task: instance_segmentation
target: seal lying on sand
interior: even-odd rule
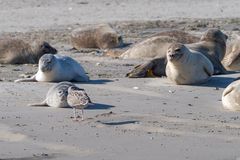
[[[225,56],[223,60],[222,59],[222,63],[227,70],[232,71],[239,71],[240,69],[240,37],[237,38],[237,39],[230,43],[227,47],[226,55]]]
[[[68,90],[68,88],[72,86],[76,87],[73,83],[69,82],[59,82],[61,83],[54,84],[48,91],[46,97],[46,99],[42,102],[41,103],[29,104],[29,106],[46,106],[58,108],[70,107],[67,102]]]
[[[225,56],[226,48],[226,42],[228,38],[228,36],[223,33],[218,29],[214,29],[208,29],[206,33],[202,36],[200,42],[191,44],[187,44],[186,46],[191,49],[199,52],[206,56],[212,63],[214,67],[214,74],[223,74],[227,73],[226,69],[224,67],[221,62],[224,56]]]
[[[167,60],[168,60],[166,68],[166,72],[167,78],[177,84],[196,84],[206,82],[212,75],[214,71],[213,65],[212,64],[205,56],[198,52],[189,50],[186,46],[180,43],[173,43],[168,49],[167,56]]]
[[[222,98],[222,103],[224,108],[232,111],[240,111],[240,97],[239,99],[240,95],[240,80],[238,80],[231,83],[231,84],[227,86],[227,88],[223,91]]]
[[[4,40],[0,40],[0,63],[3,64],[22,64],[31,63],[33,64],[38,63],[39,58],[43,55],[48,53],[55,54],[57,53],[57,50],[51,46],[46,42],[42,41],[38,41],[34,42],[32,46],[22,40],[18,39],[2,39]]]
[[[226,70],[220,62],[222,57],[224,56],[226,48],[226,44],[227,36],[217,29],[210,29],[201,37],[201,41],[197,43],[189,44],[185,45],[190,49],[195,50],[206,56],[212,63],[214,66],[214,74],[223,74],[227,72]],[[159,77],[167,75],[164,71],[163,73],[166,63],[167,62],[163,60],[167,58],[166,57],[162,52],[159,56],[159,58],[155,58],[143,64],[139,65],[127,74],[128,77],[133,78],[149,77],[147,73],[147,72],[151,71],[152,72],[154,76],[158,76]]]
[[[188,43],[192,43],[197,42],[201,39],[199,38],[182,31],[178,31],[174,30],[172,31],[161,32],[151,37],[146,39],[141,42],[136,44],[120,55],[120,58],[127,59],[156,58],[165,57],[167,49],[173,42]],[[186,37],[181,37],[184,36]]]
[[[73,48],[79,50],[83,48],[97,48],[104,49],[115,48],[121,46],[123,43],[122,38],[110,25],[106,24],[103,24],[92,27],[80,28],[79,28],[72,31],[71,36],[71,40]]]
[[[67,56],[48,54],[46,54],[41,57],[39,61],[38,72],[30,78],[19,79],[14,82],[30,82],[34,81],[45,82],[56,82],[67,81],[84,82],[89,81],[89,77],[86,75],[85,71],[81,65],[78,62],[71,58]]]

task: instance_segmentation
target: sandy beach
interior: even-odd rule
[[[240,1],[235,0],[225,1],[215,0],[209,1],[173,0],[169,1],[163,0],[142,1],[132,0],[86,0],[82,1],[74,0],[53,0],[49,1],[45,0],[40,1],[32,0],[0,0],[0,39],[8,37],[17,38],[30,42],[36,39],[45,39],[57,49],[60,54],[71,56],[83,65],[91,79],[89,83],[75,83],[79,87],[84,88],[94,103],[85,110],[85,121],[74,122],[72,118],[73,112],[71,108],[30,107],[27,104],[44,101],[48,89],[54,84],[34,82],[14,83],[22,74],[33,75],[37,70],[37,65],[0,65],[0,159],[5,160],[43,160],[47,159],[66,160],[76,160],[80,159],[89,160],[97,159],[102,160],[147,160],[183,160],[187,159],[194,160],[210,159],[215,160],[240,160],[240,113],[224,110],[221,101],[221,96],[224,89],[240,75],[239,73],[214,76],[205,84],[193,86],[187,85],[174,85],[166,78],[147,78],[131,79],[124,76],[136,65],[143,63],[145,60],[126,60],[102,56],[101,52],[94,51],[89,53],[71,50],[69,35],[71,31],[77,27],[101,23],[110,23],[123,37],[125,43],[134,44],[161,31],[176,29],[183,30],[197,36],[201,36],[203,32],[210,28],[217,27],[229,36],[230,41],[236,35],[240,35],[240,22],[239,11]]]

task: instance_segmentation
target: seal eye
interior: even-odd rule
[[[62,91],[57,92],[60,94],[61,94],[64,92]]]
[[[177,52],[181,51],[180,50],[180,48],[174,50]]]

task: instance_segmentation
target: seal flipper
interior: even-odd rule
[[[18,79],[14,81],[15,83],[22,82],[37,82],[36,77],[36,75],[34,75],[30,78],[26,78]]]
[[[232,86],[224,90],[223,95],[223,97],[230,93],[232,90],[233,92],[234,87]]]
[[[46,98],[43,102],[31,104],[28,104],[28,106],[36,106],[45,107],[49,107],[47,103],[47,102]]]

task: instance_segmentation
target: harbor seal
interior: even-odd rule
[[[214,74],[223,74],[227,73],[226,69],[224,67],[221,62],[221,60],[225,53],[226,49],[226,41],[228,37],[218,29],[210,29],[206,31],[206,32],[201,38],[199,42],[190,44],[186,44],[187,47],[198,52],[199,52],[208,58],[212,63],[214,67]],[[164,70],[166,66],[166,56],[165,54],[161,52],[158,56],[158,57],[152,59],[143,64],[141,64],[132,69],[129,73],[126,74],[127,77],[133,78],[150,77],[155,76],[159,77],[167,75],[166,74]],[[139,46],[139,49],[142,53],[141,49],[142,51],[143,46]],[[151,53],[149,53],[144,50],[143,50],[147,55],[151,55]],[[151,48],[147,50],[151,51]],[[152,74],[147,74],[151,72]],[[138,50],[138,48],[135,49]]]
[[[145,40],[141,42],[136,44],[132,47],[127,50],[119,56],[120,58],[125,59],[139,59],[148,58],[161,57],[165,57],[166,52],[167,48],[172,44],[170,43],[176,42],[176,40],[177,39],[166,36],[155,36],[157,37],[152,37]]]
[[[76,61],[70,57],[57,54],[56,55],[50,54],[44,54],[40,59],[37,73],[30,78],[25,78],[16,80],[15,82],[30,82],[34,81],[43,82],[56,82],[67,81],[84,82],[89,81],[89,77],[86,75],[85,71],[81,65]]]
[[[36,41],[31,45],[27,43],[22,40],[18,39],[4,39],[0,40],[0,63],[3,64],[25,64],[29,63],[33,64],[38,63],[39,58],[43,55],[48,53],[55,54],[57,53],[57,50],[51,46],[51,45],[44,41]]]
[[[92,103],[89,97],[85,91],[84,89],[79,88],[75,86],[70,86],[68,89],[67,101],[68,105],[72,107],[74,112],[74,120],[77,120],[76,111],[76,109],[80,109],[81,111],[81,119],[84,120],[84,108],[85,108],[90,104],[88,103]]]
[[[69,87],[76,87],[73,83],[69,82],[59,82],[61,83],[54,84],[48,91],[46,95],[46,97],[44,101],[39,103],[29,104],[29,106],[42,106],[58,108],[63,108],[70,107],[67,102],[68,90]]]
[[[120,55],[120,58],[127,59],[132,59],[151,58],[157,58],[166,57],[166,52],[169,46],[174,42],[187,43],[192,43],[197,42],[201,39],[185,32],[173,30],[174,31],[171,31],[161,32],[136,44]]]
[[[79,50],[83,48],[94,48],[107,49],[119,47],[123,45],[122,35],[121,37],[110,25],[106,24],[102,24],[100,25],[99,25],[91,27],[79,28],[72,31],[70,36],[72,45],[75,49]]]
[[[197,43],[187,44],[186,46],[192,50],[198,51],[199,52],[206,56],[212,63],[214,67],[214,74],[223,74],[227,73],[226,69],[224,67],[221,62],[225,54],[226,50],[226,42],[228,38],[229,37],[218,29],[214,28],[211,29],[208,29],[201,38],[201,40]]]
[[[212,64],[205,56],[198,52],[190,50],[184,45],[180,43],[174,43],[168,48],[167,55],[167,61],[166,72],[167,78],[177,84],[197,84],[206,82],[212,75],[214,73],[214,69]]]
[[[223,60],[222,59],[222,63],[227,70],[232,71],[239,71],[240,69],[240,37],[237,38],[237,39],[233,41],[228,45],[227,44],[227,48],[225,56]]]
[[[222,98],[222,103],[224,108],[229,110],[232,111],[240,111],[240,97],[239,99],[240,95],[240,80],[238,80],[231,83],[231,84],[227,86],[227,88],[223,91]]]

